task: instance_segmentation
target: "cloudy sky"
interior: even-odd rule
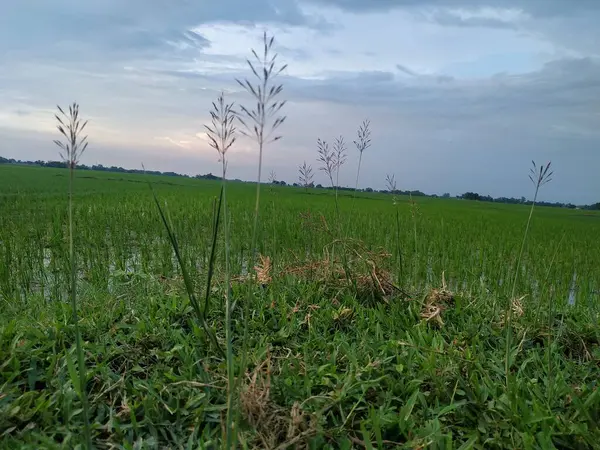
[[[245,63],[251,48],[260,49],[263,31],[274,36],[278,60],[289,66],[280,76],[287,119],[281,130],[283,139],[265,149],[264,169],[289,182],[297,180],[297,166],[305,160],[316,168],[316,140],[344,136],[349,144],[349,157],[340,181],[353,186],[359,152],[351,144],[363,119],[372,121],[372,146],[364,152],[360,185],[383,189],[386,174],[395,174],[399,188],[456,194],[471,190],[495,196],[531,196],[532,187],[527,177],[531,159],[554,164],[555,180],[543,188],[542,199],[586,203],[600,202],[600,1],[596,0],[72,0],[1,0],[0,29],[0,156],[23,159],[58,159],[52,140],[57,137],[53,115],[56,105],[79,101],[82,115],[90,120],[88,132],[91,143],[81,162],[176,171],[190,174],[219,172],[218,157],[203,135],[203,125],[208,122],[211,103],[223,89],[229,100],[252,107],[252,101],[235,82],[235,78],[252,76]],[[257,171],[257,150],[247,139],[240,139],[229,153],[229,177],[252,179]],[[316,182],[327,182],[322,171]]]

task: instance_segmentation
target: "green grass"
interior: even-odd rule
[[[416,218],[417,249],[409,200],[401,196],[395,208],[390,195],[339,193],[339,217],[362,258],[383,249],[391,256],[373,260],[396,281],[400,273],[396,213],[398,207],[403,279],[400,287],[412,296],[389,295],[386,300],[316,274],[300,277],[289,269],[326,259],[336,220],[335,194],[331,191],[263,187],[257,244],[261,254],[272,258],[271,283],[264,284],[233,282],[233,346],[238,372],[242,360],[248,362],[238,401],[238,443],[248,448],[426,448],[438,449],[499,448],[599,448],[600,436],[600,350],[599,306],[600,294],[600,215],[584,211],[536,207],[516,286],[523,313],[513,313],[510,382],[505,383],[505,331],[503,320],[529,210],[526,206],[416,197],[420,213]],[[180,178],[84,171],[77,173],[74,206],[78,276],[78,307],[85,352],[90,417],[95,448],[218,448],[221,444],[227,404],[227,366],[197,321],[167,235],[147,183],[151,182],[171,221],[198,297],[204,299],[213,228],[213,205],[220,192],[220,182]],[[81,406],[67,363],[75,336],[68,299],[70,281],[66,198],[68,170],[0,165],[0,448],[70,448],[83,443]],[[241,275],[250,257],[255,198],[254,185],[229,182],[227,190],[232,275]],[[208,323],[224,346],[224,244],[220,232]],[[443,274],[455,301],[441,313],[442,327],[420,317],[431,288],[441,288]],[[366,263],[349,251],[354,278],[369,274]],[[249,310],[247,356],[240,355],[245,324],[241,314],[246,305]],[[576,304],[567,305],[574,271],[577,275]],[[323,231],[322,214],[332,234]]]

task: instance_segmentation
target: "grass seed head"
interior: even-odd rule
[[[63,135],[66,141],[54,140],[54,142],[61,150],[59,154],[62,160],[66,163],[69,168],[74,169],[79,162],[79,159],[88,147],[87,136],[81,137],[81,133],[83,133],[88,121],[81,122],[79,114],[79,105],[75,102],[68,107],[68,115],[60,106],[56,105],[60,113],[54,115],[58,123],[57,126],[58,131]]]
[[[357,132],[357,140],[353,141],[358,151],[362,154],[366,149],[370,147],[371,143],[370,121],[368,119],[363,121],[359,128]]]
[[[246,59],[247,63],[255,78],[255,84],[251,83],[249,79],[236,79],[237,83],[249,93],[256,100],[256,107],[252,109],[241,105],[237,118],[244,128],[239,131],[244,135],[254,138],[260,145],[281,139],[281,135],[272,136],[274,132],[285,122],[286,116],[278,114],[286,102],[275,99],[283,91],[283,85],[273,82],[279,74],[287,68],[287,64],[278,67],[277,60],[277,53],[272,52],[274,37],[268,38],[265,31],[263,37],[263,51],[260,56],[254,49],[251,50],[254,60]]]
[[[314,176],[312,166],[308,165],[305,160],[299,168],[299,181],[300,185],[306,189],[314,184],[313,181]]]
[[[332,187],[334,187],[334,183],[333,179],[334,173],[336,169],[336,157],[334,152],[330,150],[329,144],[325,141],[318,138],[317,141],[318,160],[322,166],[318,168],[326,173],[330,181]]]
[[[538,168],[535,162],[532,159],[532,165],[529,177],[532,182],[537,189],[542,186],[552,181],[553,171],[550,171],[551,163],[552,162],[548,162],[545,166],[543,164]]]
[[[225,157],[228,150],[234,143],[236,139],[235,135],[236,131],[234,124],[234,120],[236,116],[234,109],[234,103],[226,104],[225,102],[224,93],[221,93],[216,102],[212,103],[213,108],[210,112],[211,118],[211,126],[205,125],[206,130],[206,134],[209,140],[209,145],[219,152],[219,160],[223,165],[223,177],[225,177],[226,167],[226,162]]]

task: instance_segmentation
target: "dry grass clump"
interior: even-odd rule
[[[391,256],[388,252],[367,250],[362,243],[354,243],[355,247],[350,250],[353,257],[346,260],[347,270],[340,260],[331,258],[327,251],[321,260],[315,260],[299,264],[292,264],[284,268],[282,275],[292,276],[305,282],[317,282],[335,298],[339,293],[350,290],[354,292],[355,297],[368,303],[382,301],[387,303],[393,294],[405,294],[394,282],[389,271],[383,268],[384,261]]]
[[[292,448],[299,449],[308,448],[309,439],[316,434],[316,421],[314,417],[302,410],[300,403],[295,402],[291,408],[282,407],[271,399],[271,359],[270,354],[262,363],[255,367],[252,372],[248,374],[242,386],[239,397],[242,417],[256,432],[255,441],[251,443],[257,448],[268,449],[283,449]]]
[[[259,256],[259,262],[254,268],[256,275],[257,282],[262,285],[266,285],[270,284],[272,280],[271,273],[272,268],[270,256],[263,256],[261,253]]]
[[[393,294],[399,294],[408,297],[394,282],[390,272],[381,267],[381,260],[387,258],[389,253],[368,251],[363,255],[350,261],[351,267],[351,274],[349,278],[340,260],[333,259],[326,253],[322,259],[299,263],[291,263],[275,273],[269,256],[259,255],[259,262],[254,268],[254,273],[243,276],[233,277],[234,281],[242,282],[251,277],[257,283],[265,287],[272,283],[273,279],[277,277],[291,276],[303,282],[316,282],[335,298],[342,292],[349,290],[353,290],[357,298],[362,299],[366,302],[375,301],[382,301],[387,303]]]
[[[307,261],[297,261],[286,265],[275,272],[269,256],[259,255],[259,261],[254,267],[253,273],[233,277],[234,281],[242,282],[251,278],[257,283],[265,287],[278,277],[292,277],[302,282],[318,283],[329,297],[335,300],[340,294],[347,292],[355,295],[357,299],[369,304],[381,302],[388,303],[391,296],[395,294],[410,298],[408,294],[395,284],[390,272],[384,268],[387,260],[392,255],[383,249],[369,249],[362,241],[350,239],[342,240],[334,238],[326,220],[322,215],[314,216],[309,211],[301,214],[302,226],[306,229],[325,234],[332,238],[332,242],[325,247],[321,258]],[[339,250],[345,252],[346,258],[333,257],[334,252],[339,255]]]
[[[519,318],[523,316],[525,311],[524,310],[524,306],[522,302],[527,295],[524,295],[518,298],[514,298],[511,302],[511,310],[513,318]],[[504,313],[501,313],[500,318],[499,324],[502,329],[506,322],[506,318]]]
[[[245,282],[250,278],[259,284],[263,286],[269,285],[272,281],[272,264],[270,256],[265,256],[261,254],[258,254],[258,263],[253,267],[254,271],[244,275],[240,275],[232,277],[232,281],[241,282]]]
[[[369,267],[368,273],[356,276],[357,293],[359,297],[364,298],[372,297],[381,299],[386,302],[393,293],[400,291],[400,290],[393,282],[389,272],[376,265],[374,261],[370,259],[366,261],[367,268]]]
[[[441,316],[443,311],[454,303],[454,295],[447,287],[444,274],[442,274],[442,287],[432,289],[428,295],[423,305],[421,312],[421,317],[427,321],[432,321],[432,320],[440,326],[444,326],[444,323]]]

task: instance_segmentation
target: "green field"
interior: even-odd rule
[[[254,215],[255,185],[244,183],[227,184],[232,284],[232,344],[239,387],[235,396],[236,428],[240,448],[396,448],[467,449],[600,448],[600,313],[600,214],[587,211],[536,207],[517,277],[516,298],[511,297],[516,265],[530,210],[529,206],[428,198],[410,199],[377,193],[340,193],[338,211],[333,191],[262,185],[258,251],[262,256],[257,279],[247,279]],[[81,171],[76,176],[74,211],[78,303],[87,370],[87,386],[94,443],[97,448],[218,448],[224,434],[228,382],[226,362],[199,323],[191,305],[168,236],[147,182],[151,182],[176,234],[182,255],[203,308],[219,182],[182,178]],[[71,448],[81,442],[83,422],[76,388],[74,334],[69,301],[70,263],[68,243],[67,170],[0,164],[0,448]],[[225,347],[224,304],[224,241],[220,228],[215,267],[206,315],[220,345]],[[507,309],[511,314],[508,377],[506,371]]]

